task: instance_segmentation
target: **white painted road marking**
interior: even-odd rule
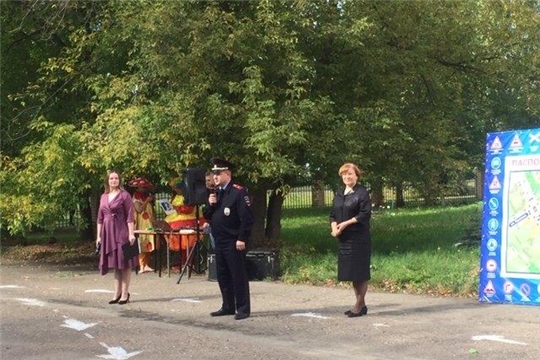
[[[85,293],[112,293],[115,291],[103,289],[88,289],[90,290],[86,290]]]
[[[173,302],[181,301],[185,302],[196,303],[201,303],[202,301],[197,299],[189,298],[180,298],[171,300]]]
[[[98,355],[96,356],[102,358],[107,359],[111,359],[120,360],[127,359],[142,353],[142,351],[137,351],[129,353],[121,347],[110,347],[106,344],[102,342],[100,342],[101,345],[107,349],[109,354],[107,355]]]
[[[17,300],[28,305],[35,306],[39,306],[43,307],[47,305],[45,302],[37,300],[38,299],[22,298],[18,298],[15,300]]]
[[[297,317],[307,317],[323,319],[327,319],[330,317],[322,316],[322,315],[311,312],[307,312],[309,313],[295,313],[290,316]]]
[[[472,340],[477,341],[485,340],[501,342],[511,344],[524,345],[528,345],[525,343],[508,339],[505,339],[504,336],[498,335],[479,335],[477,336],[472,336]]]
[[[68,319],[63,322],[65,323],[60,326],[77,330],[78,331],[82,331],[87,329],[96,325],[98,323],[85,323],[81,321],[74,319]]]
[[[1,285],[0,288],[2,289],[6,288],[7,289],[21,288],[25,288],[24,286],[14,285]]]

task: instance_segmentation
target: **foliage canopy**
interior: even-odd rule
[[[47,2],[28,0],[1,3],[2,167],[0,171],[2,227],[15,234],[36,225],[45,226],[59,212],[87,202],[88,195],[99,192],[102,174],[108,169],[120,169],[126,178],[143,174],[163,183],[186,167],[206,167],[211,156],[223,156],[240,165],[236,176],[253,191],[259,221],[259,234],[279,240],[279,216],[264,221],[270,209],[279,214],[279,200],[267,209],[265,192],[270,189],[278,199],[283,197],[288,186],[318,180],[337,185],[336,170],[345,161],[359,162],[369,183],[396,186],[407,182],[420,189],[428,202],[482,163],[485,132],[513,128],[527,128],[539,124],[540,18],[536,1],[297,1],[213,1]]]

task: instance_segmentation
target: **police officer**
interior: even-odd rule
[[[231,172],[234,165],[223,159],[211,158],[213,177],[218,190],[217,194],[211,193],[208,198],[208,203],[204,210],[204,217],[209,220],[215,242],[215,253],[217,278],[222,296],[222,306],[218,311],[212,312],[211,316],[235,315],[235,320],[241,320],[250,316],[250,302],[249,285],[245,261],[247,252],[246,247],[251,231],[254,219],[249,195],[246,189],[239,185],[235,184],[231,181]]]

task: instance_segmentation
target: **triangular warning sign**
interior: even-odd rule
[[[523,146],[523,144],[519,136],[519,135],[516,134],[513,139],[511,143],[510,148],[522,148]]]
[[[484,293],[489,294],[493,294],[495,293],[495,289],[491,280],[489,280],[484,288]]]
[[[489,186],[489,189],[492,190],[500,190],[502,186],[501,185],[500,180],[499,182],[498,176],[494,176],[494,177]]]
[[[502,143],[499,137],[500,136],[496,136],[490,148],[490,150],[501,150],[502,148]]]

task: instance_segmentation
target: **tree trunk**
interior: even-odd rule
[[[267,212],[267,219],[265,233],[266,240],[268,245],[271,249],[275,249],[279,247],[279,243],[281,231],[281,222],[282,210],[284,199],[283,193],[273,190],[270,195]]]
[[[264,247],[265,241],[265,225],[267,209],[266,198],[266,189],[254,189],[253,191],[249,190],[253,200],[252,204],[254,215],[254,224],[252,228],[251,235],[249,242],[249,250],[255,250]]]
[[[321,180],[316,180],[312,185],[312,206],[318,208],[326,207],[325,206],[325,185],[323,181]]]
[[[384,206],[384,202],[383,185],[382,179],[378,178],[372,181],[371,186],[371,200],[374,207],[377,208]]]
[[[93,233],[97,235],[96,233],[97,229],[97,216],[99,208],[100,194],[99,189],[97,188],[92,188],[89,195],[88,199],[89,205],[89,212],[90,214],[89,225],[91,228]]]
[[[403,185],[401,182],[397,184],[395,188],[396,194],[396,208],[403,208],[405,205],[405,203],[403,191]]]
[[[422,186],[419,190],[420,195],[424,198],[423,205],[426,206],[435,206],[437,203],[437,187],[433,180],[426,180],[422,185]]]
[[[477,200],[481,200],[483,199],[484,179],[484,172],[479,170],[477,170],[475,176],[475,190],[476,198]]]
[[[79,236],[82,240],[88,240],[93,241],[97,238],[94,229],[95,229],[93,221],[92,212],[92,208],[90,203],[91,193],[92,192],[88,191],[84,198],[84,204],[81,204],[81,217],[84,219],[85,227],[81,228]]]

